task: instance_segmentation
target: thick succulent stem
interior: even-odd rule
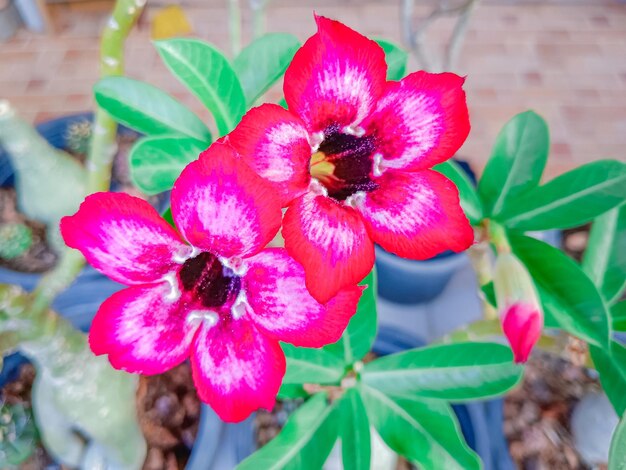
[[[102,34],[100,54],[101,77],[122,75],[124,70],[123,49],[125,40],[144,7],[146,0],[117,0],[111,16]],[[116,151],[117,123],[102,109],[97,107],[93,125],[93,135],[86,163],[87,177],[86,194],[108,190],[110,184],[112,163]],[[75,249],[63,248],[57,266],[43,277],[34,292],[34,300],[29,313],[34,317],[44,315],[53,299],[73,282],[84,266],[84,258]]]

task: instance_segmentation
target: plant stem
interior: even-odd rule
[[[471,246],[467,251],[470,260],[479,286],[478,293],[482,303],[483,317],[486,320],[497,319],[498,315],[496,310],[487,300],[484,294],[480,288],[492,281],[493,277],[492,272],[492,261],[491,256],[492,252],[489,242],[482,240]]]
[[[511,253],[511,248],[507,237],[506,232],[502,226],[492,220],[489,221],[488,229],[489,237],[491,241],[495,246],[498,253]]]
[[[237,56],[241,50],[241,37],[242,33],[241,28],[241,12],[239,0],[229,0],[229,27],[231,47],[233,58]]]
[[[146,0],[117,0],[110,18],[102,34],[100,54],[101,68],[101,77],[122,75],[124,68],[123,57],[125,40],[144,7]],[[110,184],[112,164],[116,151],[117,124],[104,110],[98,107],[95,114],[93,128],[93,135],[86,163],[87,177],[87,194],[108,190]],[[45,314],[54,298],[71,284],[82,270],[85,260],[78,251],[65,247],[60,254],[59,261],[53,270],[42,277],[33,294],[33,302],[29,311],[29,316],[35,319]]]

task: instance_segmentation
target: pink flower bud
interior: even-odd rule
[[[502,324],[503,330],[509,342],[514,355],[514,359],[516,363],[526,362],[534,345],[540,337],[543,325],[543,316],[541,310],[536,306],[529,303],[522,302],[518,302],[506,307],[502,315]]]
[[[494,287],[503,330],[510,344],[514,354],[515,362],[519,363],[527,360],[533,347],[540,337],[543,326],[543,314],[532,279],[524,265],[511,253],[499,253],[496,263],[494,273]]]

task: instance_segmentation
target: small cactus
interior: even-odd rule
[[[86,119],[84,119],[74,122],[69,125],[65,136],[67,149],[75,154],[82,155],[86,155],[88,152],[90,142],[92,134],[92,125],[90,121]]]
[[[18,404],[14,405],[4,404],[0,408],[0,468],[8,468],[19,465],[31,456],[37,445],[37,431],[31,411],[23,406]]]
[[[23,224],[19,223],[7,223],[0,225],[0,257],[6,259],[13,259],[23,254],[31,247],[33,240],[32,232],[30,228]]]

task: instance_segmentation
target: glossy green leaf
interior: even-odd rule
[[[338,414],[333,406],[328,406],[326,395],[320,393],[311,398],[291,415],[281,432],[266,445],[247,458],[236,467],[239,470],[278,470],[282,469],[307,470],[318,470],[322,467],[330,452],[337,438],[339,429]]]
[[[583,268],[588,275],[599,289],[606,301],[610,303],[619,298],[626,286],[626,203],[621,206],[613,209],[598,217],[593,223],[586,251],[584,255]]]
[[[144,134],[153,135],[165,134],[175,132],[203,142],[211,143],[211,135],[204,123],[191,111],[165,92],[147,83],[124,77],[108,77],[99,81],[94,87],[95,99],[100,106],[117,121]]]
[[[173,74],[204,104],[214,117],[220,136],[225,135],[233,129],[246,111],[246,104],[243,91],[238,79],[229,62],[218,49],[207,43],[196,39],[176,38],[154,42],[157,50],[163,61]]]
[[[515,116],[505,125],[498,135],[490,158],[487,163],[479,183],[478,191],[487,214],[498,215],[517,197],[538,185],[546,163],[549,150],[549,136],[547,124],[541,117],[532,111],[526,111]]]
[[[626,470],[626,420],[623,416],[613,435],[609,455],[608,470]]]
[[[171,212],[171,208],[169,208],[165,210],[165,211],[162,215],[162,216],[166,222],[174,228],[176,229],[176,226],[173,220],[173,217]]]
[[[385,53],[385,57],[387,64],[387,80],[391,80],[396,81],[401,79],[405,76],[408,57],[408,53],[399,46],[389,41],[382,39],[376,39],[376,42],[381,46]]]
[[[348,326],[339,341],[324,347],[325,350],[343,359],[347,365],[361,359],[368,352],[369,352],[376,336],[377,330],[376,296],[377,286],[376,270],[373,269],[360,284],[369,286],[363,292],[357,308],[357,311],[349,323]]]
[[[166,135],[143,138],[137,141],[131,150],[129,157],[130,163],[130,171],[133,182],[140,190],[149,195],[156,194],[171,189],[174,182],[188,163],[197,159],[200,153],[204,150],[205,146],[194,139],[184,138],[174,135]]]
[[[392,398],[379,391],[369,387],[362,387],[362,395],[369,419],[387,445],[393,450],[418,465],[420,469],[427,470],[480,469],[481,465],[479,458],[467,445],[463,440],[459,425],[451,408],[446,402],[432,400],[420,401],[406,397]]]
[[[365,408],[359,393],[354,387],[346,391],[340,401],[341,427],[342,458],[344,470],[370,470],[371,448],[370,426]]]
[[[501,395],[516,385],[522,376],[522,367],[513,363],[513,356],[510,349],[506,346],[494,343],[471,343],[467,342],[432,346],[407,351],[379,358],[365,365],[361,375],[361,382],[388,394],[403,395],[411,394],[417,396],[455,401],[462,401],[497,396]]]
[[[626,300],[622,300],[622,301],[615,304],[611,308],[610,313],[612,321],[613,330],[621,332],[626,332]]]
[[[283,342],[281,345],[287,359],[287,369],[283,380],[283,384],[303,384],[307,383],[324,384],[331,384],[339,382],[344,374],[345,368],[343,362],[336,356],[322,349],[306,348],[297,347]]]
[[[493,282],[489,282],[481,287],[481,290],[486,299],[489,304],[495,308],[497,305],[495,295],[495,290]]]
[[[551,315],[564,330],[587,341],[600,345],[607,345],[609,340],[609,316],[602,298],[594,284],[576,263],[558,249],[536,239],[520,235],[510,235],[509,240],[513,251],[526,267],[534,280],[546,314]]]
[[[432,168],[453,181],[459,190],[460,202],[463,209],[467,217],[472,225],[478,225],[483,218],[483,213],[482,204],[479,198],[476,188],[463,169],[457,163],[452,160],[448,160]]]
[[[246,99],[246,103],[248,107],[254,104],[258,98],[274,84],[285,72],[300,44],[299,40],[293,35],[285,33],[271,33],[258,38],[243,49],[233,62],[233,68],[238,76]]]
[[[618,415],[623,415],[626,411],[626,348],[613,340],[609,348],[599,348],[590,344],[590,353],[595,367],[599,374],[601,384],[603,389]]]
[[[497,218],[507,227],[525,231],[535,230],[564,229],[584,224],[607,211],[623,203],[626,198],[626,165],[615,160],[600,160],[583,165],[560,176],[512,201]]]

